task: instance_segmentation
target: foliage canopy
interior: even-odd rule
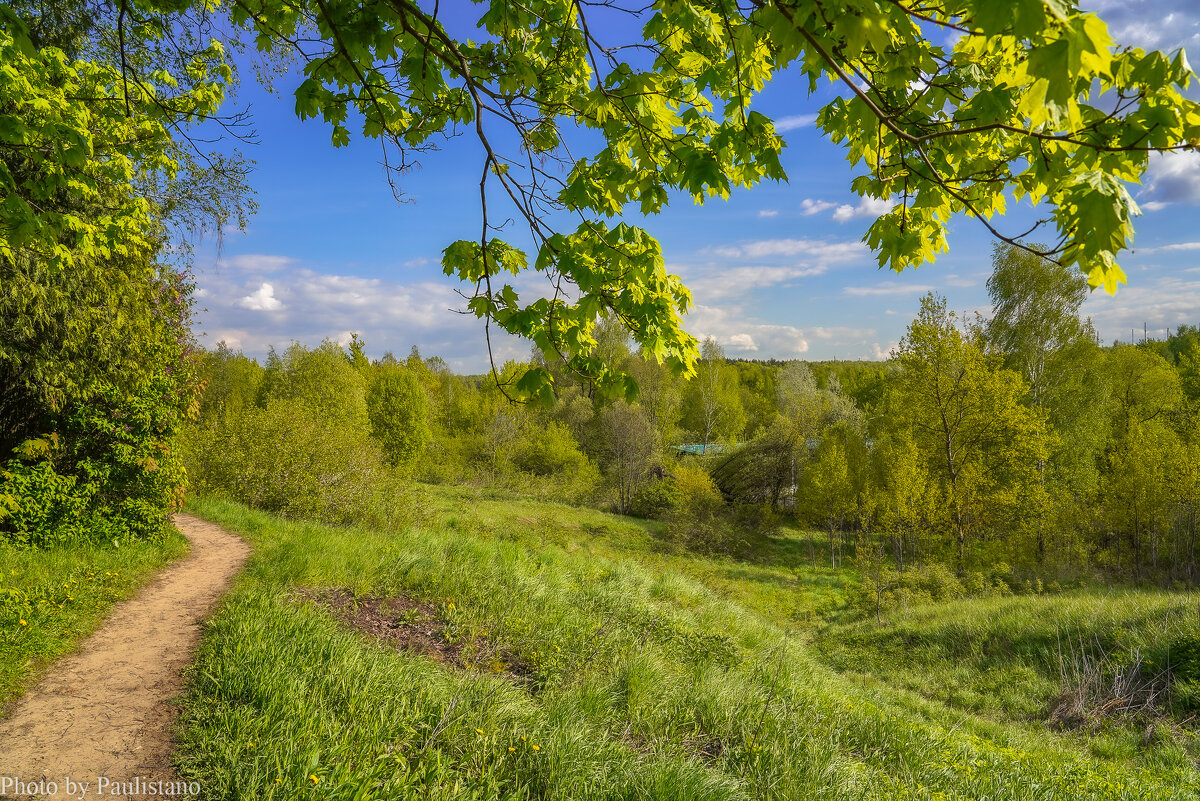
[[[822,78],[840,84],[843,93],[822,109],[816,122],[858,170],[854,191],[893,204],[866,234],[882,265],[898,270],[931,261],[946,248],[945,228],[956,214],[976,217],[993,233],[1014,244],[1027,232],[1005,234],[993,220],[1014,200],[1027,198],[1045,211],[1040,224],[1054,241],[1041,252],[1111,292],[1124,280],[1117,254],[1130,244],[1137,207],[1126,186],[1140,178],[1150,152],[1192,148],[1200,135],[1200,108],[1181,94],[1193,75],[1184,57],[1115,46],[1102,20],[1061,0],[955,0],[930,5],[878,0],[707,0],[637,4],[536,0],[517,5],[497,0],[463,9],[408,0],[234,0],[233,18],[253,30],[261,47],[289,46],[304,62],[305,80],[296,92],[296,112],[328,121],[335,146],[349,143],[355,111],[364,135],[390,143],[397,171],[443,136],[470,129],[481,145],[479,234],[446,247],[443,269],[473,286],[469,310],[595,379],[605,393],[633,397],[637,386],[595,353],[595,320],[605,311],[623,321],[643,351],[681,373],[692,373],[699,350],[679,322],[692,300],[679,278],[667,272],[660,247],[648,231],[627,221],[626,214],[656,214],[676,195],[701,201],[786,175],[779,160],[785,144],[767,117],[753,109],[756,94],[781,70],[798,71],[814,89]],[[549,401],[555,394],[553,374],[535,366],[514,383],[517,393]],[[530,301],[511,281],[531,265],[550,281],[546,296]],[[525,222],[532,249],[502,238],[500,220],[512,213]]]

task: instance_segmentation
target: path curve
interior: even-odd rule
[[[131,786],[139,799],[168,796],[147,792],[146,782],[173,780],[171,724],[177,711],[170,702],[182,690],[181,669],[191,661],[202,631],[200,626],[251,551],[244,541],[216,525],[185,514],[177,514],[174,523],[191,542],[190,554],[167,568],[135,597],[116,605],[108,620],[71,655],[54,664],[40,683],[20,698],[0,724],[0,799],[30,797],[11,784],[4,788],[5,777],[16,777],[26,784],[44,779],[58,784],[58,794],[35,795],[40,798],[79,798],[79,791],[68,795],[64,777],[90,784],[89,798],[98,795],[100,778],[109,779],[108,792],[118,788],[115,782],[142,781]]]

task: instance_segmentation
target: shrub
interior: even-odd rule
[[[724,517],[725,506],[722,496],[709,475],[703,469],[680,463],[674,471],[673,477],[669,480],[672,486],[674,505],[668,519],[668,532],[672,539],[691,548],[702,551],[732,553],[743,544],[743,539]]]
[[[513,457],[513,464],[520,470],[538,476],[560,475],[570,480],[586,470],[590,462],[581,451],[575,438],[564,424],[548,420],[544,425],[530,425],[525,428],[517,443]]]
[[[312,519],[330,523],[367,522],[387,523],[399,513],[401,506],[395,474],[387,467],[378,445],[361,429],[341,426],[302,405],[282,400],[270,401],[265,408],[249,407],[226,428],[194,432],[188,468],[196,488],[201,492],[220,495],[287,517]]]
[[[14,459],[5,464],[0,471],[0,520],[9,542],[25,546],[45,546],[85,538],[88,532],[84,522],[84,514],[94,490],[92,486],[78,483],[74,476],[66,476],[58,474],[49,460],[43,459],[30,463],[20,459]]]
[[[187,378],[165,371],[138,385],[121,389],[107,384],[99,386],[88,400],[75,402],[63,410],[54,433],[24,441],[17,449],[17,456],[0,467],[0,538],[21,545],[42,546],[73,541],[118,542],[125,539],[158,540],[169,526],[169,515],[181,502],[186,476],[180,457],[170,445],[193,398]]]
[[[410,371],[400,365],[381,365],[368,391],[366,402],[372,434],[382,447],[389,462],[397,466],[410,465],[425,448],[430,438],[425,391]]]
[[[667,518],[674,509],[676,495],[669,479],[648,482],[644,485],[634,494],[630,504],[629,514],[640,518],[661,520]]]

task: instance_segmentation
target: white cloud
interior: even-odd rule
[[[805,198],[800,204],[801,213],[806,216],[811,216],[836,207],[836,203],[820,200]]]
[[[741,351],[755,352],[759,349],[753,338],[748,334],[744,333],[740,333],[729,337],[728,344],[731,348]]]
[[[935,290],[936,287],[928,285],[906,284],[890,281],[884,281],[871,286],[853,287],[844,287],[843,292],[849,295],[858,297],[871,296],[884,296],[914,294],[919,294]]]
[[[256,291],[243,297],[238,304],[244,308],[256,311],[276,311],[282,308],[282,303],[274,295],[274,288],[272,284],[263,282]]]
[[[1200,242],[1183,242],[1147,248],[1136,248],[1136,254],[1141,255],[1145,255],[1157,253],[1166,253],[1171,252],[1200,250]]]
[[[837,222],[846,222],[856,218],[869,217],[878,217],[891,210],[893,203],[890,199],[882,200],[865,196],[860,198],[858,204],[854,206],[847,204],[839,205],[831,218]]]
[[[700,270],[693,268],[683,270],[686,284],[698,299],[717,299],[743,295],[756,289],[787,284],[801,279],[823,275],[828,269],[823,265],[808,266],[740,266],[736,267],[710,266]]]
[[[828,263],[849,261],[867,256],[870,252],[865,245],[858,241],[827,241],[804,239],[783,238],[779,239],[760,240],[733,246],[718,247],[709,251],[712,255],[724,258],[742,258],[759,259],[771,257],[808,257],[815,261]]]
[[[775,209],[763,209],[758,212],[758,216],[761,218],[769,218],[777,216],[779,213],[779,211]]]
[[[780,118],[774,121],[774,128],[777,133],[781,133],[810,126],[816,122],[817,114],[802,114],[790,116]]]
[[[809,352],[813,340],[819,340],[822,351],[837,355],[868,354],[871,343],[879,338],[877,330],[846,327],[801,327],[764,322],[756,318],[742,306],[734,304],[721,306],[697,305],[687,316],[686,327],[689,332],[701,339],[711,335],[724,346],[728,355],[745,357],[768,356],[781,359],[800,358]]]
[[[295,260],[289,257],[275,255],[255,254],[243,254],[219,259],[216,265],[220,268],[229,268],[249,273],[265,274],[277,272],[294,264]]]
[[[1083,313],[1091,317],[1104,342],[1118,339],[1127,342],[1132,328],[1135,332],[1135,338],[1141,338],[1144,324],[1152,334],[1162,336],[1166,328],[1176,329],[1182,323],[1195,324],[1200,306],[1200,277],[1168,274],[1157,278],[1153,272],[1146,272],[1111,296],[1102,290],[1093,291],[1083,306]]]
[[[956,274],[947,274],[941,282],[945,286],[960,288],[966,288],[976,286],[978,282],[974,279]]]
[[[829,201],[807,198],[802,201],[800,205],[801,214],[808,216],[819,214],[834,208],[832,219],[840,223],[863,217],[878,217],[890,211],[893,205],[893,201],[889,199],[883,200],[864,196],[859,199],[856,205],[846,204],[839,204]]]
[[[1141,207],[1146,211],[1156,211],[1174,203],[1200,203],[1200,152],[1188,151],[1163,154],[1151,154],[1149,164],[1144,178],[1145,186],[1138,196]]]
[[[268,283],[226,271],[202,270],[196,279],[204,296],[197,302],[198,339],[208,347],[222,340],[252,356],[262,356],[270,346],[283,347],[293,340],[312,346],[327,338],[346,343],[352,331],[362,336],[372,357],[391,351],[403,357],[415,343],[425,355],[440,355],[453,369],[474,374],[487,368],[483,323],[472,315],[457,314],[450,310],[464,308],[466,302],[454,292],[460,285],[450,280],[431,280],[406,283],[352,275],[330,275],[295,266]],[[510,358],[527,358],[530,344],[492,329],[493,351],[499,364]],[[520,287],[533,301],[533,289],[522,282]]]
[[[1193,0],[1084,0],[1080,4],[1082,9],[1096,11],[1108,24],[1110,33],[1115,40],[1118,47],[1129,45],[1145,48],[1172,51],[1182,46],[1193,45],[1200,41],[1200,11]]]
[[[891,358],[896,352],[899,346],[899,341],[893,341],[888,343],[884,346],[877,342],[871,343],[871,358],[878,360],[885,360]]]

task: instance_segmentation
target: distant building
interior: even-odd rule
[[[673,449],[683,455],[693,455],[720,454],[736,448],[740,447],[745,443],[711,443],[707,444],[684,444],[672,446]]]

